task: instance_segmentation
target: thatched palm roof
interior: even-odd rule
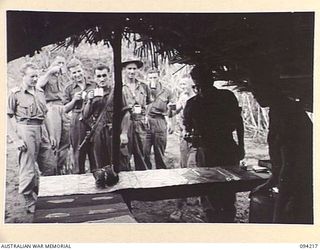
[[[93,13],[43,12],[9,11],[7,15],[8,37],[8,61],[29,54],[48,44],[57,43],[63,46],[76,46],[83,40],[93,43],[103,40],[107,43],[112,42],[115,31],[119,31],[125,36],[131,33],[139,33],[144,44],[144,49],[137,50],[137,55],[142,56],[147,50],[153,54],[154,65],[160,55],[169,57],[172,62],[181,62],[192,64],[205,61],[223,74],[222,78],[237,80],[242,79],[250,66],[262,57],[271,57],[274,64],[279,67],[284,78],[294,76],[309,81],[307,89],[312,85],[313,57],[313,41],[314,13],[174,13]],[[66,42],[66,37],[71,37]],[[228,70],[224,70],[226,65]]]
[[[46,45],[63,41],[68,37],[73,36],[72,44],[76,46],[80,40],[86,39],[90,42],[96,42],[100,40],[110,41],[113,31],[119,29],[124,32],[133,32],[140,33],[144,38],[154,41],[160,50],[159,54],[167,50],[175,49],[182,55],[194,61],[205,58],[216,64],[239,62],[265,54],[278,56],[280,64],[286,60],[312,58],[314,14],[310,13],[228,13],[221,14],[197,13],[87,13],[9,11],[7,15],[8,37],[8,61],[33,52]]]

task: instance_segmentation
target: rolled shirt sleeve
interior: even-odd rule
[[[8,115],[11,117],[13,117],[15,115],[16,109],[16,98],[15,93],[13,93],[11,92],[8,98],[7,114]]]

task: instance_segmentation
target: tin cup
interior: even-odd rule
[[[152,80],[150,82],[150,88],[152,89],[156,89],[157,86],[156,81]]]
[[[103,88],[95,88],[94,91],[94,96],[97,97],[102,97],[103,95]]]
[[[87,93],[88,92],[84,91],[82,93],[82,98],[83,100],[86,99]]]
[[[171,110],[176,110],[176,104],[175,103],[171,103],[169,104],[168,105]]]

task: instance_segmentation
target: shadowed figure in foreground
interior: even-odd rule
[[[244,158],[245,153],[244,150],[243,124],[237,99],[231,91],[218,89],[213,86],[214,77],[211,69],[205,65],[196,65],[191,72],[191,76],[198,90],[198,94],[187,101],[184,111],[184,123],[186,130],[190,135],[193,146],[197,148],[197,157],[196,161],[198,167],[234,166],[239,165],[239,161]],[[209,222],[233,222],[236,212],[235,205],[235,192],[227,190],[212,190],[212,193],[205,197],[201,198],[203,208]],[[238,144],[233,138],[233,131],[237,132]]]
[[[259,186],[251,192],[251,196],[259,193],[268,191],[271,188],[277,186],[279,189],[279,194],[276,199],[273,214],[273,223],[313,224],[313,200],[312,167],[312,123],[305,111],[300,101],[286,96],[280,91],[278,81],[279,75],[271,62],[264,62],[255,66],[250,80],[252,91],[256,99],[262,107],[270,107],[269,116],[270,121],[268,139],[269,153],[272,164],[272,174],[269,180],[264,184]]]

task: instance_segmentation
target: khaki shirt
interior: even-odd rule
[[[43,90],[39,88],[35,88],[34,94],[30,92],[22,86],[23,87],[17,87],[11,90],[9,96],[8,101],[7,114],[11,117],[15,116],[17,121],[17,122],[27,120],[44,120],[47,112],[46,102]]]
[[[67,76],[58,74],[60,75],[56,76],[51,76],[50,75],[49,80],[47,83],[43,88],[44,89],[45,97],[47,102],[53,101],[62,100],[62,98],[63,92],[67,85],[70,81]]]
[[[150,105],[149,103],[148,110],[148,115],[152,116],[153,115],[167,115],[168,110],[167,105],[168,103],[173,101],[173,96],[172,92],[168,89],[164,87],[161,86],[161,88],[159,92],[154,98],[154,99]]]
[[[64,91],[62,98],[63,104],[66,104],[70,102],[73,98],[76,93],[82,91],[86,93],[86,95],[89,91],[93,91],[95,87],[95,83],[86,79],[86,86],[84,90],[82,90],[80,86],[76,83],[73,82],[68,84]],[[82,111],[85,98],[77,101],[76,101],[73,111],[78,112]]]
[[[150,102],[150,91],[147,85],[141,82],[136,82],[136,87],[134,91],[131,91],[130,86],[129,88],[128,84],[123,84],[123,110],[130,109],[136,104],[140,105],[142,110],[142,114],[145,115],[146,111],[146,107]]]

